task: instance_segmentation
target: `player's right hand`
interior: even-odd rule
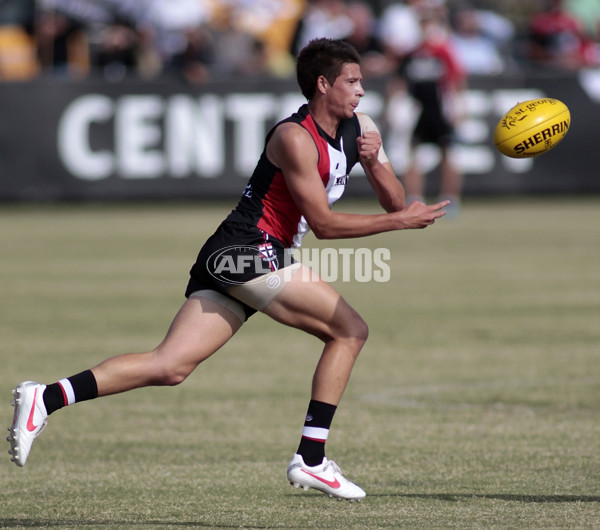
[[[421,229],[431,225],[438,219],[442,217],[447,213],[445,209],[450,203],[449,199],[432,205],[428,205],[419,201],[414,201],[404,209],[398,212],[398,216],[401,217],[401,221],[403,229]]]

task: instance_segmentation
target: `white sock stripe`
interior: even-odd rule
[[[61,379],[58,383],[62,388],[67,399],[67,405],[71,405],[75,403],[75,396],[73,388],[69,380],[65,378],[66,379]]]
[[[302,436],[313,439],[325,441],[328,439],[329,429],[317,427],[303,426]]]

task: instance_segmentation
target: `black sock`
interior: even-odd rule
[[[303,429],[302,436],[297,452],[302,456],[305,463],[309,466],[315,466],[321,464],[325,455],[325,443],[327,439],[332,420],[336,410],[337,406],[317,401],[311,399],[308,409]]]
[[[43,395],[44,404],[49,415],[62,407],[98,397],[98,391],[95,378],[93,374],[89,369],[85,371],[47,386]]]

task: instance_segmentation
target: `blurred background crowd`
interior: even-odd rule
[[[363,57],[363,75],[382,76],[396,70],[404,57],[429,40],[451,52],[466,75],[495,75],[526,68],[571,70],[600,65],[600,0],[378,0],[0,0],[0,80],[19,81],[51,76],[76,80],[99,76],[108,81],[118,81],[129,78],[156,79],[162,76],[177,77],[193,85],[228,76],[294,76],[294,57],[301,47],[314,37],[344,38],[354,44]]]

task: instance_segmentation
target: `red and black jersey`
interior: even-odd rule
[[[267,158],[265,148],[242,196],[238,204],[225,221],[248,224],[279,240],[287,247],[299,247],[303,236],[309,231],[308,225],[289,192],[282,171],[271,163]],[[337,132],[336,138],[332,138],[314,121],[305,103],[296,113],[279,123],[268,133],[265,144],[269,141],[276,127],[282,123],[293,122],[303,126],[310,134],[314,141],[318,151],[318,170],[327,193],[330,206],[342,196],[351,170],[358,160],[357,138],[362,134],[356,114],[351,118],[341,120]]]

